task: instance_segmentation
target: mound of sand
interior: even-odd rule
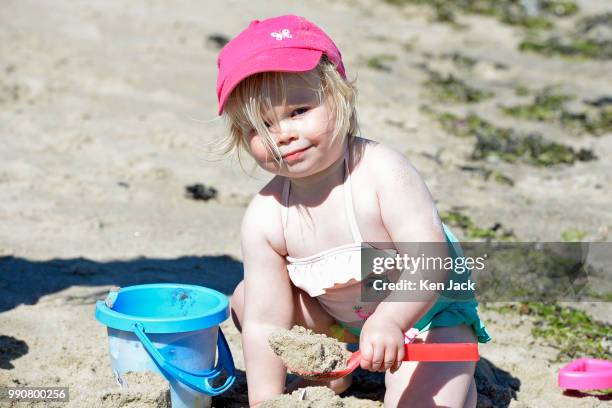
[[[122,385],[102,390],[94,395],[87,401],[92,404],[87,406],[99,406],[125,408],[167,408],[171,407],[169,387],[168,382],[158,374],[148,371],[143,372],[131,372],[125,373],[122,377]]]
[[[269,344],[272,349],[283,361],[290,371],[297,374],[314,372],[321,373],[325,373],[344,369],[351,353],[347,351],[346,345],[333,338],[328,337],[322,334],[316,334],[311,330],[298,326],[293,326],[291,330],[280,330],[272,334],[268,340]]]
[[[290,394],[281,395],[275,398],[262,403],[261,408],[284,408],[288,407],[303,408],[357,408],[382,407],[382,403],[375,401],[363,400],[352,397],[342,398],[334,394],[332,390],[326,387],[306,387],[297,390]]]

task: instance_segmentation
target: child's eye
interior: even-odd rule
[[[310,109],[307,107],[301,107],[296,109],[292,112],[292,116],[300,115],[305,113]]]

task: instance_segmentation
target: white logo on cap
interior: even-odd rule
[[[289,29],[282,29],[281,31],[277,32],[271,32],[270,35],[279,41],[283,40],[283,38],[292,38],[292,36]]]

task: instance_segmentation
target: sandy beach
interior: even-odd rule
[[[6,0],[0,8],[0,226],[0,386],[61,386],[70,388],[70,402],[41,404],[0,401],[0,406],[101,407],[169,407],[165,381],[146,381],[128,391],[119,388],[111,371],[106,328],[94,319],[95,300],[104,299],[110,287],[159,282],[176,282],[208,286],[230,296],[243,275],[240,248],[240,223],[248,202],[271,177],[245,158],[242,168],[235,158],[219,156],[210,146],[225,130],[216,113],[216,59],[222,39],[234,36],[253,19],[289,13],[305,16],[328,31],[342,51],[349,78],[357,80],[361,136],[386,144],[407,156],[426,181],[441,214],[462,214],[495,237],[503,231],[518,241],[576,241],[609,242],[612,238],[612,162],[612,130],[602,119],[590,128],[570,114],[610,115],[612,58],[571,58],[518,49],[527,36],[525,29],[490,16],[458,13],[453,23],[436,20],[434,11],[426,6],[370,0],[259,1],[54,1]],[[478,369],[479,407],[609,407],[612,395],[565,394],[556,384],[557,370],[568,360],[558,359],[559,348],[549,339],[532,334],[538,317],[515,308],[505,312],[492,302],[480,311],[494,341],[479,347],[482,358]],[[571,148],[571,162],[541,165],[544,156],[506,160],[503,154],[476,158],[474,139],[453,135],[435,116],[445,112],[460,118],[472,113],[497,126],[525,134],[539,132],[544,139]],[[221,325],[229,341],[239,375],[234,388],[213,400],[213,407],[248,407],[240,335],[229,319]],[[570,95],[550,120],[535,120],[504,112],[502,108],[529,103],[547,87],[559,94]],[[455,102],[440,100],[426,83],[434,78],[432,72],[457,78],[490,96]],[[581,0],[576,14],[550,18],[559,32],[570,32],[581,18],[612,12],[610,2]],[[360,372],[346,395],[381,402],[385,387],[381,375]],[[604,292],[601,300],[569,305],[586,312],[600,328],[612,324],[612,304]],[[185,188],[198,183],[217,190],[215,199],[195,200]],[[465,224],[452,226],[461,240],[474,239],[474,229]],[[596,34],[612,44],[612,33],[603,26]],[[612,360],[612,337],[600,339]]]

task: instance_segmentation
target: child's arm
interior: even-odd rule
[[[392,242],[396,243],[407,242],[445,242],[445,238],[440,220],[430,193],[417,171],[403,155],[382,145],[376,145],[368,162],[373,163],[372,174],[376,187],[381,217]],[[397,369],[404,357],[404,333],[416,323],[433,305],[438,298],[435,290],[423,294],[422,301],[411,301],[399,299],[395,302],[385,301],[380,304],[364,325],[360,338],[360,347],[363,356],[362,367],[371,370]],[[427,278],[432,282],[445,282],[447,275],[444,271],[428,272]],[[445,245],[436,245],[435,252],[427,255],[445,257],[449,254]],[[398,245],[399,254],[403,254],[400,244]]]
[[[272,197],[257,195],[248,207],[243,220],[241,230],[241,242],[244,266],[244,283],[245,287],[244,314],[242,326],[242,337],[250,404],[253,406],[262,401],[283,393],[286,374],[286,370],[280,359],[274,354],[268,344],[268,338],[271,332],[279,328],[288,328],[293,320],[293,296],[284,258],[275,249],[280,243],[274,229],[280,227],[280,222],[275,226],[273,220],[278,219],[273,215],[278,213],[278,204],[274,205]]]

